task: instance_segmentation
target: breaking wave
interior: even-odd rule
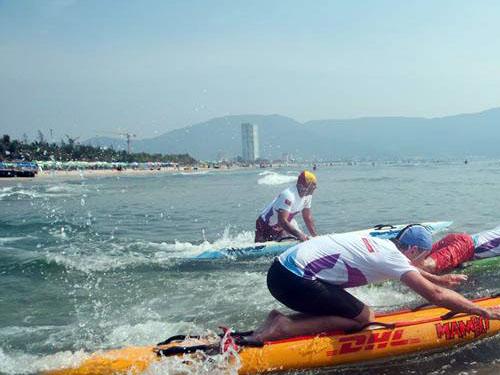
[[[294,173],[294,175],[286,175],[270,171],[264,171],[266,172],[262,172],[258,175],[263,176],[258,179],[257,183],[260,185],[280,185],[285,184],[296,181],[297,177]]]

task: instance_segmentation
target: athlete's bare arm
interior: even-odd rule
[[[302,216],[305,224],[308,229],[309,233],[314,237],[318,235],[317,234],[314,221],[312,215],[312,210],[309,208],[304,208],[302,211]]]
[[[278,223],[283,229],[297,238],[301,241],[306,241],[308,238],[305,234],[293,226],[292,226],[288,220],[288,218],[289,212],[288,212],[284,210],[279,210],[278,213]]]
[[[500,320],[500,308],[483,308],[474,304],[461,295],[451,290],[439,286],[426,279],[419,272],[411,271],[406,273],[401,277],[401,281],[417,293],[429,301],[437,305],[451,310],[455,312],[463,312],[481,316],[490,319]]]
[[[452,274],[436,275],[428,272],[422,269],[417,267],[421,275],[428,280],[435,284],[448,288],[452,288],[459,285],[468,279],[467,275],[461,274]]]

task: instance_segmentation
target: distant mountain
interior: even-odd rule
[[[317,134],[323,134],[331,140],[335,140],[335,147],[339,155],[347,155],[365,157],[387,158],[404,157],[420,157],[427,158],[432,157],[449,158],[472,156],[500,156],[500,149],[498,145],[500,138],[500,107],[475,114],[466,114],[428,119],[422,118],[389,117],[367,118],[344,120],[324,120],[307,122],[305,126],[310,127]]]
[[[169,153],[188,153],[197,159],[214,160],[220,152],[227,157],[241,155],[241,123],[248,122],[258,125],[261,157],[273,159],[280,158],[283,153],[290,153],[295,157],[309,160],[318,159],[331,160],[345,158],[387,159],[420,157],[425,158],[463,158],[473,156],[482,156],[495,157],[500,156],[500,107],[478,113],[434,118],[380,117],[337,120],[319,120],[300,123],[290,118],[278,115],[249,115],[227,116],[168,132],[158,137],[134,141],[133,150],[138,151]],[[96,145],[109,145],[113,142],[113,147],[126,149],[125,141],[107,138],[94,138],[86,142]]]

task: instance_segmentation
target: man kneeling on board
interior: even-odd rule
[[[459,294],[442,286],[454,286],[467,279],[466,275],[434,275],[414,267],[411,262],[429,254],[432,244],[431,234],[426,228],[418,225],[407,227],[398,239],[382,239],[350,234],[341,234],[321,236],[294,246],[275,259],[267,274],[267,284],[270,292],[275,298],[289,308],[301,314],[285,315],[275,310],[271,311],[263,325],[256,330],[249,339],[259,341],[268,341],[303,335],[312,335],[327,331],[342,330],[346,331],[359,329],[368,323],[374,321],[374,313],[369,307],[345,290],[345,288],[356,287],[389,279],[398,279],[430,302],[454,311],[478,315],[490,319],[500,319],[500,308],[487,309],[477,306]]]
[[[312,237],[317,235],[311,211],[311,207],[312,195],[317,185],[317,180],[315,175],[308,171],[303,171],[298,177],[296,185],[288,188],[281,192],[261,213],[256,222],[255,242],[279,241],[284,238],[289,237],[294,237],[301,241],[306,241],[309,237],[300,230],[294,216],[301,212],[304,221]]]
[[[439,241],[433,244],[430,255],[413,263],[413,264],[430,273],[441,273],[459,266],[463,263],[475,259],[481,259],[498,256],[500,255],[500,226],[491,230],[485,231],[472,235],[465,233],[452,233],[447,235]]]

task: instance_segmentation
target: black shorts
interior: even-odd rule
[[[276,259],[275,259],[267,274],[267,285],[269,290],[273,297],[292,310],[306,314],[323,316],[328,315],[339,316],[352,319],[359,315],[365,306],[365,304],[340,287],[317,279],[311,280],[300,277],[296,275],[287,269]]]

